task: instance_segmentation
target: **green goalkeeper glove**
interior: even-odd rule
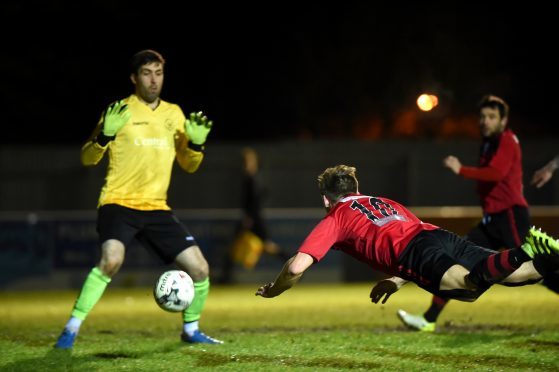
[[[191,113],[189,119],[186,119],[185,124],[185,131],[191,142],[195,145],[203,145],[206,141],[206,139],[214,123],[205,116],[204,116],[202,112],[196,113]]]
[[[131,114],[128,110],[128,106],[123,102],[125,101],[121,100],[111,104],[107,109],[104,116],[103,125],[103,134],[108,137],[112,137],[116,135],[119,130],[127,123],[130,118]]]

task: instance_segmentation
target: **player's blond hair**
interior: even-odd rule
[[[356,168],[354,167],[343,165],[336,165],[338,166],[328,168],[321,174],[318,177],[318,185],[321,194],[325,196],[330,200],[335,201],[351,193],[356,193],[358,189],[358,182],[356,176]]]

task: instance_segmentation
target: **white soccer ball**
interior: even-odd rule
[[[171,270],[165,272],[160,276],[155,284],[153,291],[154,298],[156,302],[163,310],[171,312],[181,312],[190,306],[194,298],[194,285],[192,279],[186,272],[178,270]]]

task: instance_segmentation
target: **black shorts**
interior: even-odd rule
[[[420,287],[434,294],[438,294],[441,280],[445,272],[452,266],[457,264],[461,265],[470,270],[480,261],[495,253],[494,251],[478,246],[471,242],[466,240],[451,232],[441,229],[425,231],[418,234],[406,247],[398,259],[399,272],[399,276],[404,279],[415,282]]]
[[[520,206],[514,206],[506,210],[498,213],[485,215],[481,222],[473,229],[464,237],[478,245],[496,250],[516,248],[521,245],[530,227],[530,218],[528,208]]]
[[[164,210],[144,211],[127,208],[116,204],[107,204],[99,208],[98,212],[97,229],[101,244],[107,240],[114,239],[121,241],[127,247],[131,242],[135,238],[146,247],[154,252],[166,263],[170,263],[174,261],[177,255],[189,247],[197,245],[196,241],[186,228],[171,211]]]

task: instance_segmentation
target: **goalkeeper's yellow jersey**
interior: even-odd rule
[[[179,165],[189,173],[196,171],[203,158],[203,153],[191,149],[186,146],[188,141],[184,132],[185,117],[179,106],[162,100],[154,111],[134,94],[124,100],[131,114],[128,122],[123,126],[114,139],[104,147],[94,140],[103,127],[103,116],[100,120],[90,140],[82,147],[81,160],[84,165],[96,165],[108,149],[109,161],[105,183],[101,191],[98,205],[115,204],[139,210],[169,210],[167,203],[167,192],[169,185],[174,161],[176,157]]]

